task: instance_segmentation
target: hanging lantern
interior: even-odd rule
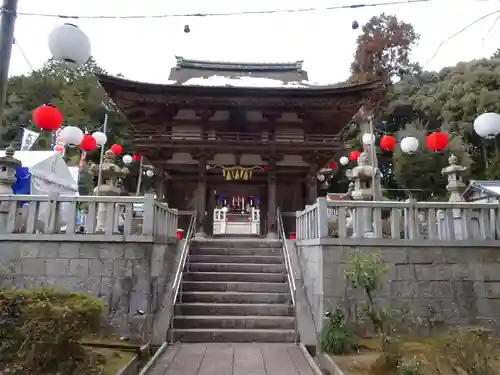
[[[146,171],[146,175],[149,177],[152,177],[154,175],[154,171],[150,169]]]
[[[349,161],[348,157],[344,156],[342,156],[339,161],[340,161],[340,164],[344,166],[346,166],[349,162]]]
[[[129,154],[123,156],[122,160],[125,165],[130,165],[133,161],[133,160],[132,156],[128,155]]]
[[[349,154],[349,159],[352,161],[356,161],[358,160],[361,153],[358,151],[351,151]]]
[[[59,140],[62,144],[70,146],[75,146],[81,144],[82,141],[84,137],[84,135],[81,129],[75,126],[65,126],[61,131],[59,136]]]
[[[136,154],[135,153],[132,157],[133,161],[138,162],[141,160],[141,156],[140,156]]]
[[[337,166],[335,162],[331,162],[329,165],[329,169],[332,169],[333,170],[337,168]]]
[[[266,172],[268,171],[268,165],[264,165],[263,167],[263,171]]]
[[[107,137],[105,133],[98,131],[97,131],[92,134],[92,137],[96,138],[96,143],[98,147],[102,147],[106,144],[107,140]]]
[[[88,36],[76,26],[72,24],[66,23],[55,28],[49,35],[49,49],[53,58],[56,60],[64,62],[73,68],[75,68],[84,64],[88,61],[91,55],[91,45]]]
[[[325,176],[322,174],[318,174],[317,176],[317,180],[321,182],[325,180]]]
[[[429,149],[434,152],[439,152],[444,150],[448,145],[449,139],[448,140],[448,135],[439,131],[435,131],[426,137],[426,144]]]
[[[123,147],[121,145],[117,144],[113,144],[110,149],[111,149],[112,153],[117,156],[123,153]]]
[[[375,135],[370,133],[365,133],[362,138],[362,141],[363,145],[371,145],[375,143]]]
[[[400,145],[402,151],[407,154],[411,154],[415,153],[418,149],[419,145],[417,138],[409,136],[402,138]]]
[[[54,131],[61,127],[63,122],[63,118],[61,112],[55,106],[51,105],[43,105],[34,110],[33,115],[33,121],[36,126],[42,130]]]
[[[474,130],[479,136],[487,139],[491,139],[496,137],[500,132],[500,115],[496,113],[483,113],[475,119],[473,124]]]
[[[80,144],[80,149],[86,152],[90,152],[94,151],[97,147],[97,144],[95,138],[89,135],[84,135],[82,140]]]
[[[394,137],[389,135],[385,135],[381,138],[380,143],[380,148],[385,151],[392,151],[394,148],[396,144],[396,141]]]

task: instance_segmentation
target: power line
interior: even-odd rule
[[[14,45],[17,46],[17,47],[26,63],[29,67],[32,72],[35,72],[35,70],[26,55],[22,47],[19,43],[18,39],[15,39],[14,41]]]
[[[311,8],[283,9],[252,11],[224,12],[218,13],[197,13],[175,14],[145,15],[126,15],[122,16],[104,15],[92,15],[88,16],[41,13],[19,12],[18,15],[23,16],[30,16],[65,19],[155,19],[193,17],[219,17],[228,16],[251,15],[277,14],[290,13],[302,13],[320,11],[327,11],[347,9],[370,8],[385,6],[404,5],[408,5],[418,3],[427,3],[436,0],[395,0],[368,4],[351,4],[327,7],[323,8]],[[476,0],[479,1],[488,1],[486,0]]]

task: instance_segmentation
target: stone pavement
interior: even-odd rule
[[[315,375],[304,356],[300,348],[294,344],[228,343],[194,343],[192,344],[178,344],[169,348],[166,352],[158,361],[155,367],[150,371],[149,375]]]

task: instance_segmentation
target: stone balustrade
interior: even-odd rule
[[[0,240],[68,241],[93,242],[99,241],[110,242],[166,242],[176,238],[177,225],[179,212],[175,209],[169,208],[166,204],[155,200],[153,195],[137,196],[66,196],[55,194],[49,195],[0,195],[0,205],[4,208],[0,214]]]
[[[324,198],[318,198],[317,202],[296,213],[296,236],[298,241],[328,238],[336,238],[340,241],[358,242],[362,239],[373,239],[396,242],[420,241],[420,243],[443,242],[457,242],[476,243],[496,241],[500,241],[500,208],[499,204],[489,203],[448,202],[422,202],[412,201],[408,202],[386,201],[328,201]]]

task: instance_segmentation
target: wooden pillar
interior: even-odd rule
[[[310,163],[309,170],[307,174],[306,183],[306,204],[313,204],[316,202],[318,189],[317,184],[317,178],[316,176],[318,168],[316,163]]]
[[[201,238],[205,237],[205,231],[204,227],[205,225],[206,203],[207,177],[207,173],[206,164],[207,160],[205,156],[200,156],[198,159],[198,179],[196,195],[196,207],[197,215],[196,232],[195,237]]]
[[[276,187],[276,163],[275,159],[270,159],[268,166],[268,196],[267,219],[267,238],[277,238],[277,210]]]

